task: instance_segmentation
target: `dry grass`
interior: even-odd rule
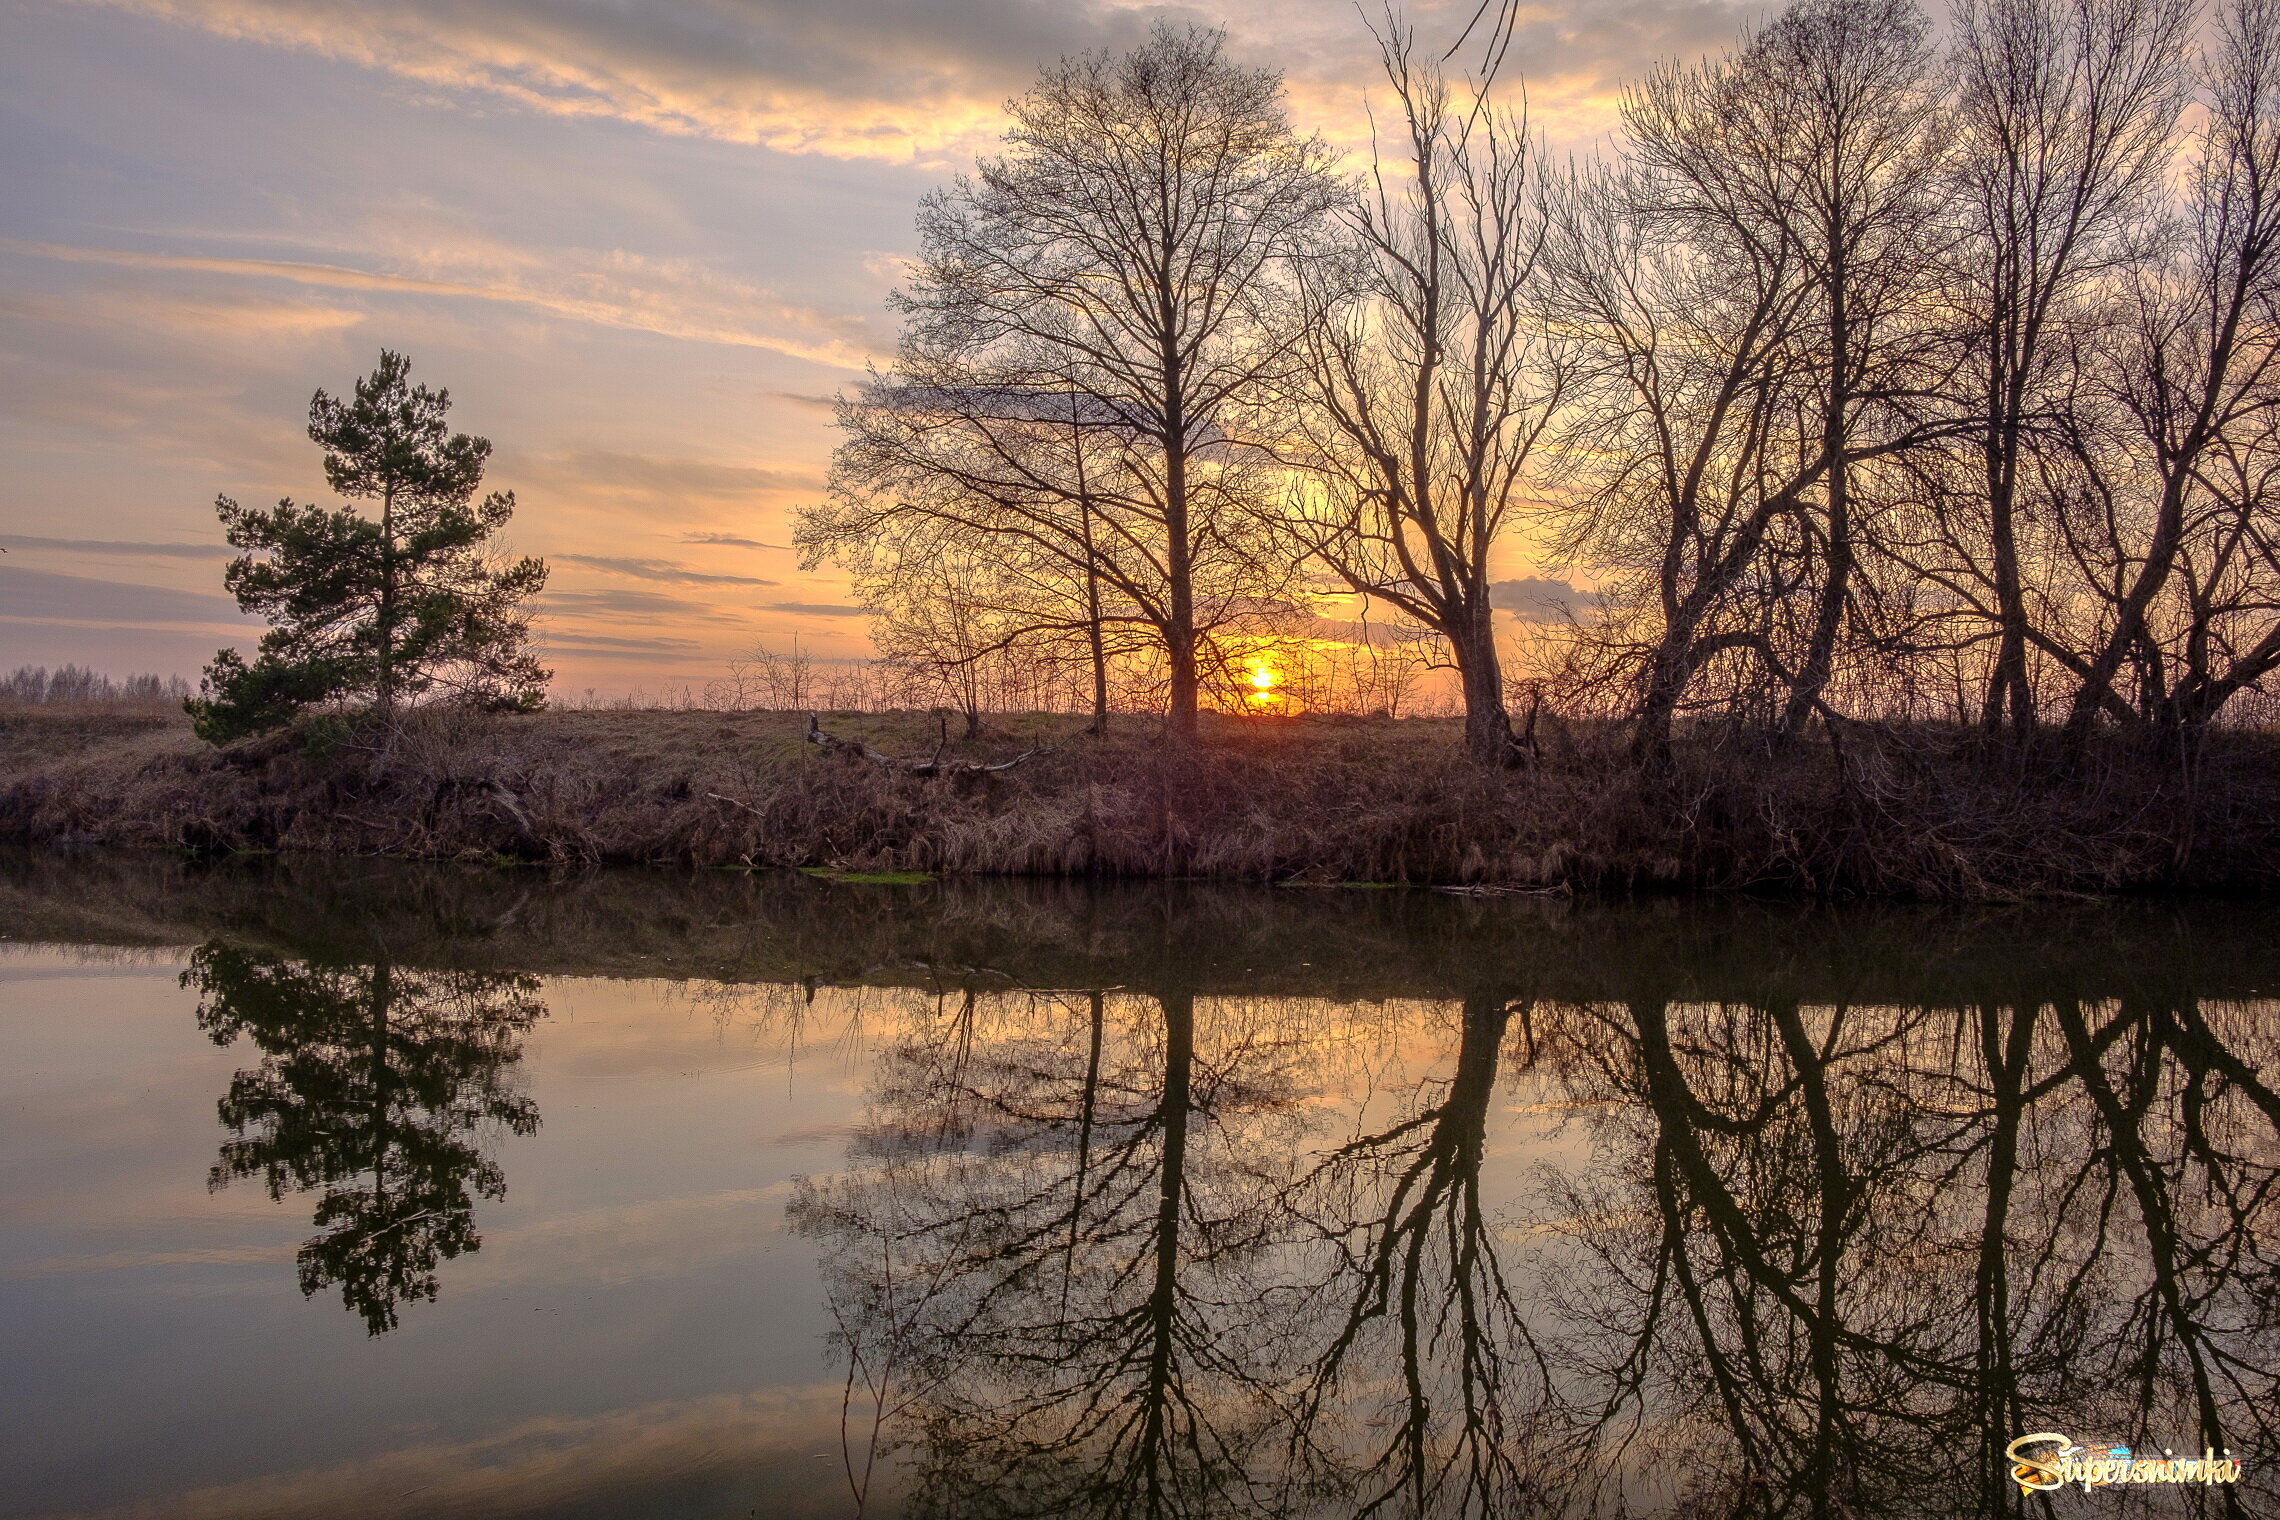
[[[195,741],[180,718],[153,714],[25,709],[0,714],[0,840],[220,850],[322,851],[434,859],[829,867],[845,871],[1219,878],[1317,884],[1394,882],[1592,889],[1695,888],[1953,899],[2280,884],[2280,747],[2264,734],[2224,734],[2195,768],[2114,742],[2068,762],[1983,748],[1964,733],[1856,731],[1774,756],[1749,743],[1691,735],[1670,775],[1647,776],[1624,761],[1620,733],[1592,725],[1555,725],[1535,766],[1491,775],[1466,765],[1448,720],[1217,720],[1195,756],[1165,755],[1149,719],[1131,718],[1097,741],[1067,717],[1009,717],[984,741],[949,746],[953,758],[998,759],[1042,743],[1054,750],[1002,775],[923,777],[824,752],[801,742],[802,716],[771,713],[575,711],[500,718],[441,712],[419,715],[385,757],[322,730],[220,753]],[[827,715],[825,727],[898,756],[932,752],[935,720],[918,714]]]

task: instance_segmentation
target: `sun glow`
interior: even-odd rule
[[[1262,665],[1253,668],[1248,679],[1252,689],[1247,695],[1248,701],[1255,705],[1268,705],[1281,700],[1280,695],[1273,688],[1279,684],[1282,678],[1279,672]]]

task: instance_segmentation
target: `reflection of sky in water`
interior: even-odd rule
[[[544,1120],[536,1136],[500,1143],[508,1195],[476,1206],[482,1250],[443,1264],[440,1299],[406,1307],[400,1330],[372,1340],[330,1293],[305,1301],[294,1286],[293,1252],[310,1227],[304,1198],[271,1204],[255,1183],[207,1194],[204,1179],[220,1137],[213,1104],[249,1053],[212,1047],[193,1024],[178,957],[92,966],[66,951],[15,952],[0,962],[0,1166],[6,1178],[0,1278],[4,1278],[6,1514],[47,1514],[168,1496],[167,1514],[430,1513],[441,1495],[728,1483],[752,1497],[765,1469],[794,1459],[838,1482],[837,1464],[819,1463],[836,1401],[811,1250],[783,1233],[783,1198],[792,1175],[834,1166],[859,1095],[845,1061],[827,1049],[802,1049],[790,1081],[781,1043],[646,983],[554,979],[523,1065]],[[288,1490],[178,1496],[259,1478],[284,1480]]]

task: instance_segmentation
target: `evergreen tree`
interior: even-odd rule
[[[514,511],[512,492],[494,492],[474,501],[491,446],[487,439],[447,432],[448,392],[408,384],[408,359],[385,350],[375,371],[357,383],[350,401],[315,392],[308,434],[324,451],[327,482],[344,497],[379,502],[377,519],[351,506],[327,507],[281,500],[274,510],[249,509],[222,495],[215,504],[231,546],[248,552],[230,564],[224,581],[242,609],[271,623],[251,664],[225,649],[206,670],[201,697],[187,704],[199,735],[216,744],[279,726],[316,703],[368,701],[385,723],[402,704],[439,690],[493,711],[528,711],[541,705],[548,676],[530,651],[527,600],[545,584],[546,566],[534,558],[502,563],[486,546]]]

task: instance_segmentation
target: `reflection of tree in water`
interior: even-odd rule
[[[1327,1005],[1104,994],[947,1000],[883,1065],[864,1170],[811,1187],[796,1214],[821,1236],[853,1373],[894,1449],[911,1459],[918,1514],[1962,1516],[2020,1512],[1999,1458],[2010,1437],[2041,1429],[2150,1449],[2271,1451],[2280,1386],[2280,1097],[2264,1080],[2275,1038],[2251,1010],[2181,1000],[2088,1004],[2011,995],[1961,1007],[1744,1002],[1552,1003],[1483,995],[1462,1000],[1430,1071],[1373,1096],[1344,1144],[1323,1129],[1340,1109],[1322,1049],[1347,1011]],[[2105,1495],[2102,1504],[2206,1515],[2272,1512],[2274,1475],[2252,1461],[2245,1489]],[[1567,1113],[1581,1149],[1497,1155],[1513,1085]],[[1536,1229],[1492,1200],[1516,1194],[1531,1175]]]
[[[1561,1061],[1573,1095],[1599,1104],[1597,1163],[1557,1190],[1572,1251],[1557,1254],[1557,1352],[1588,1425],[1609,1451],[1660,1453],[1660,1474],[1610,1465],[1606,1479],[1635,1506],[1650,1492],[1687,1513],[1739,1515],[1998,1515],[2018,1508],[1999,1458],[2010,1437],[2042,1429],[2147,1448],[2269,1450],[2280,1350],[2272,1188],[2280,1178],[2279,1107],[2241,1053],[2270,1042],[2245,1018],[2221,1037],[2199,1010],[2114,1004],[2094,1014],[2073,1002],[1938,1009],[1690,1005],[1644,999],[1571,1011]],[[2271,1505],[2271,1475],[2251,1469],[2252,1489],[2173,1493],[2162,1501],[2202,1512],[2254,1513]]]
[[[308,1296],[335,1284],[374,1336],[396,1326],[398,1304],[436,1297],[438,1262],[479,1248],[473,1201],[504,1196],[503,1175],[481,1147],[486,1132],[535,1133],[536,1106],[512,1085],[525,1031],[545,1013],[530,975],[407,970],[384,960],[368,965],[291,961],[214,941],[197,950],[182,980],[201,995],[198,1024],[221,1046],[246,1037],[264,1054],[259,1066],[237,1073],[218,1110],[233,1138],[223,1145],[209,1185],[259,1177],[275,1200],[292,1191],[323,1190],[314,1217],[321,1231],[298,1251],[300,1285]]]
[[[1331,1267],[1310,1284],[1314,1334],[1291,1441],[1350,1498],[1351,1513],[1497,1515],[1526,1513],[1540,1504],[1544,1468],[1560,1444],[1546,1423],[1549,1389],[1522,1298],[1500,1249],[1503,1229],[1483,1198],[1483,1170],[1501,1058],[1516,1021],[1533,1057],[1532,1007],[1477,994],[1462,1002],[1454,1063],[1446,1076],[1424,1079],[1395,1122],[1373,1127],[1320,1160],[1285,1199],[1301,1235],[1317,1238]]]
[[[946,1006],[889,1055],[868,1140],[875,1168],[812,1186],[794,1205],[795,1218],[827,1240],[826,1265],[854,1378],[916,1468],[915,1513],[934,1516],[1227,1515],[1255,1508],[1261,1439],[1278,1425],[1276,1372],[1290,1335],[1268,1290],[1275,1160],[1295,1153],[1291,1045],[1265,1016],[1173,992],[1156,999],[1094,992],[1065,998],[967,997]],[[869,1458],[856,1455],[859,1494]]]

